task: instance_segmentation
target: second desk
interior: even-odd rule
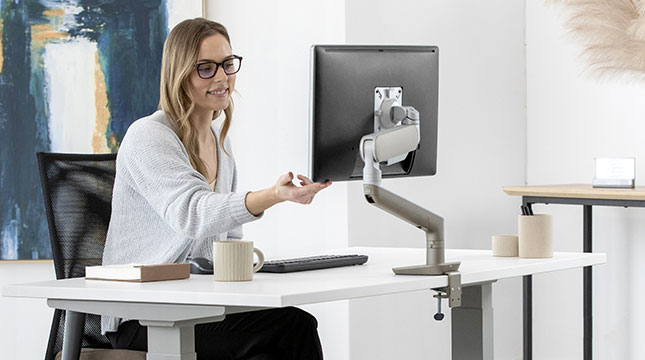
[[[638,187],[631,189],[594,188],[589,184],[567,184],[565,185],[521,186],[509,186],[502,188],[508,195],[522,196],[522,204],[530,207],[535,203],[550,204],[570,204],[583,206],[583,252],[592,252],[592,206],[645,207],[645,187]],[[593,333],[592,310],[592,270],[589,265],[583,269],[583,308],[584,326],[583,355],[584,360],[592,360]],[[524,360],[532,360],[532,278],[530,274],[523,277],[524,338]]]

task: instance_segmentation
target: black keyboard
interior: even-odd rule
[[[320,255],[318,256],[266,261],[259,272],[282,273],[313,270],[329,268],[364,264],[368,260],[368,256],[364,255]]]

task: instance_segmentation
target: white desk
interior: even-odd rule
[[[445,287],[448,283],[447,276],[394,276],[391,267],[420,264],[425,263],[425,249],[379,248],[365,248],[361,247],[329,251],[329,253],[356,253],[369,255],[366,265],[287,274],[258,273],[252,282],[224,283],[213,281],[210,275],[194,275],[185,280],[145,283],[134,283],[87,280],[81,278],[12,285],[3,288],[3,296],[46,298],[50,307],[68,310],[66,330],[71,332],[69,338],[74,338],[73,332],[80,332],[84,313],[103,314],[138,320],[148,327],[148,360],[194,360],[194,324],[222,320],[226,314],[257,309],[300,305]],[[462,307],[452,309],[452,327],[453,359],[493,359],[492,335],[493,321],[491,300],[492,282],[500,279],[600,264],[606,262],[605,254],[583,253],[557,253],[549,259],[496,258],[488,250],[446,250],[446,261],[461,261]],[[70,349],[79,345],[65,343],[63,360],[72,359],[78,350]]]

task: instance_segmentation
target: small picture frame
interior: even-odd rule
[[[606,158],[595,158],[595,175],[592,182],[592,186],[595,188],[635,188],[635,158]]]

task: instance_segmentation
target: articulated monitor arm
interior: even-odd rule
[[[415,204],[381,187],[381,174],[379,163],[405,155],[409,152],[416,149],[419,142],[418,112],[412,108],[417,117],[417,122],[405,125],[401,125],[362,137],[360,149],[365,165],[363,170],[364,194],[369,203],[401,219],[426,232],[427,246],[426,265],[393,268],[394,274],[405,275],[441,275],[458,270],[460,262],[446,263],[444,251],[444,223],[443,218],[422,207]]]

